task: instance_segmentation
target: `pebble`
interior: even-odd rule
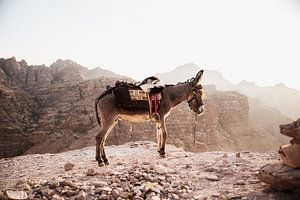
[[[88,169],[87,174],[87,176],[95,176],[96,174],[95,170],[93,169]]]
[[[27,199],[28,197],[26,192],[24,191],[14,191],[8,190],[7,189],[6,194],[9,199],[18,200]]]
[[[179,200],[180,198],[178,195],[173,193],[172,196],[173,199],[175,200]]]
[[[72,163],[69,162],[64,165],[64,169],[65,171],[69,171],[73,169],[75,165]]]
[[[245,185],[245,181],[243,180],[238,180],[236,183],[236,185]]]
[[[108,185],[107,182],[101,181],[95,181],[91,183],[93,186],[98,187],[103,187]]]
[[[68,186],[73,189],[78,189],[78,186],[74,183],[72,181],[66,180],[64,180],[60,182],[60,185],[64,187],[64,186]]]
[[[51,200],[63,200],[65,199],[61,196],[56,194],[52,196]]]
[[[143,189],[145,192],[152,191],[154,188],[154,184],[150,182],[148,182],[144,184]]]
[[[160,174],[164,174],[168,173],[168,169],[162,165],[157,164],[159,165],[154,165],[153,168],[154,169],[156,173]]]
[[[99,196],[99,200],[109,200],[111,198],[107,195],[105,194],[101,194],[103,195]]]
[[[207,175],[206,178],[211,181],[218,181],[221,180],[217,177],[219,176],[213,175]]]
[[[87,199],[87,195],[84,191],[80,191],[79,193],[75,198],[75,200],[86,200]]]
[[[160,197],[158,196],[153,196],[152,195],[151,200],[160,200]]]

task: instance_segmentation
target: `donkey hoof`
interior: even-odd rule
[[[104,161],[105,166],[106,165],[109,165],[110,164],[108,160]]]
[[[104,162],[99,162],[98,165],[98,167],[102,167],[106,165],[105,164]]]
[[[166,154],[160,154],[158,155],[162,158],[166,158]]]

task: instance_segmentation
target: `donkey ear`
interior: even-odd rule
[[[204,71],[205,70],[200,70],[197,74],[195,78],[195,83],[197,86],[200,82],[202,78]]]

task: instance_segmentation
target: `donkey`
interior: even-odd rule
[[[155,121],[156,125],[158,149],[159,156],[163,158],[165,157],[165,145],[167,137],[167,132],[165,122],[166,117],[167,117],[172,109],[183,101],[187,101],[190,107],[196,114],[200,115],[204,110],[204,92],[200,83],[204,71],[202,70],[197,73],[196,78],[192,78],[183,83],[179,83],[175,85],[169,85],[164,88],[161,93],[162,98],[157,111],[160,117],[158,118],[149,116],[149,112],[136,110],[127,110],[116,107],[115,98],[112,93],[112,90],[108,89],[97,98],[95,102],[95,108],[97,121],[101,128],[96,137],[96,158],[99,166],[109,165],[109,162],[106,156],[104,148],[105,142],[107,137],[119,119],[132,122],[143,122],[149,120]]]

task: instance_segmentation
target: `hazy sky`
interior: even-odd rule
[[[296,0],[199,0],[192,1],[188,0],[99,0],[95,1],[57,0],[0,0],[0,57],[9,57],[16,56],[18,60],[24,59],[30,64],[44,64],[49,65],[58,58],[71,59],[82,65],[92,68],[99,66],[122,74],[131,76],[138,80],[146,76],[161,72],[169,71],[182,64],[193,62],[206,69],[213,69],[222,72],[227,79],[235,83],[243,79],[253,81],[262,86],[283,82],[292,87],[300,89],[300,56],[300,1]]]

